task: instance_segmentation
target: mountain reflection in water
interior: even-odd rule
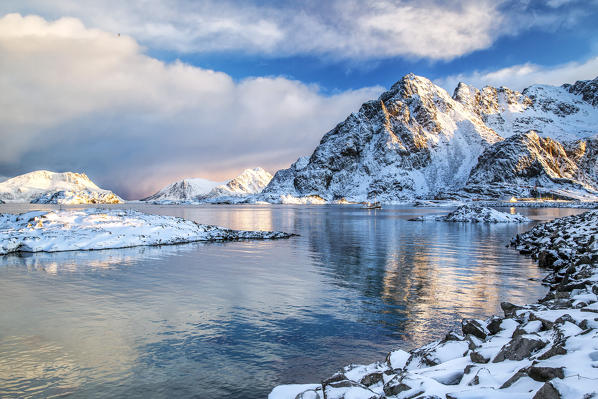
[[[408,218],[423,214],[449,211],[440,209],[393,207],[372,211],[346,206],[157,206],[127,204],[147,212],[178,216],[201,222],[239,229],[281,230],[301,234],[288,240],[205,243],[110,250],[0,256],[0,397],[43,397],[69,394],[73,397],[189,397],[263,398],[275,384],[316,381],[348,363],[380,360],[393,347],[411,348],[440,337],[466,317],[484,317],[499,311],[499,301],[526,302],[535,300],[545,292],[537,280],[543,276],[533,261],[504,246],[513,235],[531,228],[527,225],[484,225],[408,222]],[[517,209],[538,221],[582,211],[565,209]],[[0,205],[1,212],[52,208],[46,205]]]

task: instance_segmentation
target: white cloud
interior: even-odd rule
[[[280,1],[264,4],[259,2],[222,0],[218,1],[162,0],[131,1],[111,0],[97,1],[93,0],[4,0],[0,6],[0,12],[33,12],[55,19],[66,15],[79,18],[88,26],[96,27],[109,32],[128,34],[151,48],[185,53],[227,51],[283,56],[302,54],[312,54],[357,60],[398,56],[447,60],[481,49],[488,48],[497,38],[537,26],[549,27],[575,21],[564,9],[528,9],[533,2],[520,2],[508,0],[462,0],[455,2],[445,2],[434,0],[378,0]],[[555,6],[564,4],[565,0],[553,0]]]
[[[7,174],[38,168],[85,171],[103,185],[108,185],[134,196],[147,194],[176,178],[202,175],[216,179],[224,179],[246,167],[261,166],[274,170],[313,150],[322,135],[366,100],[378,95],[383,88],[377,87],[345,92],[331,96],[322,95],[317,87],[278,77],[252,78],[236,82],[226,74],[175,62],[167,64],[145,55],[142,48],[130,37],[87,28],[76,18],[63,18],[51,23],[40,17],[12,14],[0,18],[0,75],[0,127],[0,173]]]
[[[578,80],[584,80],[593,79],[598,76],[598,57],[594,57],[584,62],[572,62],[551,67],[547,67],[529,63],[509,67],[493,71],[477,71],[467,74],[452,75],[435,81],[435,83],[441,86],[451,93],[460,82],[464,82],[470,85],[480,88],[486,86],[504,86],[520,91],[529,86],[535,84],[561,85],[565,83],[573,83]]]

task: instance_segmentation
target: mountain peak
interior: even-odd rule
[[[590,80],[580,81],[576,81],[573,85],[569,84],[564,84],[562,87],[569,91],[570,93],[580,95],[584,101],[589,103],[594,106],[598,106],[598,77],[594,78],[596,79]]]
[[[30,202],[34,201],[38,202],[67,203],[100,203],[105,202],[109,203],[122,202],[120,198],[111,192],[100,188],[84,173],[66,172],[58,173],[45,170],[39,170],[17,176],[0,183],[0,199],[7,201],[22,202]]]

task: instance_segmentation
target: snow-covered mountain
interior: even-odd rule
[[[109,190],[101,189],[84,174],[71,172],[57,173],[44,170],[39,170],[14,177],[0,183],[0,201],[9,202],[80,204],[123,203],[122,199]]]
[[[253,169],[245,169],[240,175],[229,181],[226,184],[220,185],[211,190],[206,196],[206,198],[217,198],[229,196],[243,196],[260,193],[268,184],[271,180],[273,176],[262,168],[258,167]]]
[[[320,197],[328,201],[344,199],[355,201],[376,200],[385,202],[442,196],[454,191],[469,196],[473,193],[489,196],[502,196],[501,186],[508,182],[512,188],[523,182],[527,185],[547,184],[549,191],[566,186],[573,191],[580,189],[583,196],[596,194],[596,159],[593,139],[585,139],[598,133],[598,79],[557,87],[538,85],[529,87],[520,93],[503,87],[476,89],[461,82],[452,96],[425,78],[408,74],[376,100],[367,102],[357,111],[325,135],[311,156],[299,158],[289,169],[279,170],[263,192],[264,200],[278,202],[283,196]],[[521,180],[529,170],[518,165],[524,158],[542,165],[546,178],[535,182]],[[512,153],[505,162],[499,162],[496,154],[508,149]],[[557,162],[564,170],[556,172],[550,162]],[[562,155],[553,155],[551,148],[562,148]],[[472,185],[477,187],[464,194],[463,189]],[[491,180],[503,174],[504,169],[505,180]]]
[[[188,178],[173,183],[160,190],[154,194],[142,200],[155,202],[158,201],[190,201],[195,199],[200,196],[205,196],[214,188],[223,184],[223,182],[216,182],[201,178]]]
[[[272,175],[260,167],[252,169],[246,169],[238,176],[230,180],[223,182],[216,182],[200,178],[185,179],[174,183],[164,188],[151,196],[144,199],[144,201],[157,202],[200,202],[205,201],[210,202],[225,197],[241,197],[261,192],[264,187],[271,181]]]

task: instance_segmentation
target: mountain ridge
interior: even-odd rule
[[[584,140],[598,133],[598,110],[595,105],[598,91],[598,78],[558,87],[542,85],[531,86],[520,92],[503,87],[498,88],[486,87],[480,90],[464,83],[458,85],[452,96],[426,78],[409,73],[376,100],[369,101],[324,135],[311,156],[300,158],[288,168],[278,171],[262,193],[263,200],[277,203],[282,196],[309,197],[320,197],[327,201],[362,201],[375,200],[387,202],[436,197],[446,191],[463,192],[476,165],[484,161],[483,155],[491,147],[514,135],[519,137],[533,130],[537,136],[557,141],[562,146],[571,146],[574,140]],[[581,185],[582,197],[595,197],[595,180],[569,182]],[[595,165],[595,158],[582,157],[588,171]],[[553,177],[551,184],[560,182]],[[579,189],[570,187],[565,192]]]

